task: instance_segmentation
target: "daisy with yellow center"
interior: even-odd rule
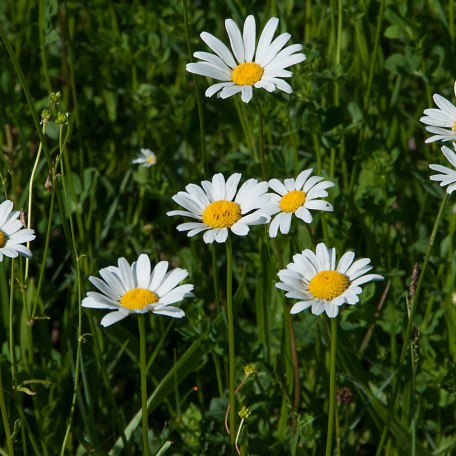
[[[150,167],[156,165],[157,161],[156,154],[149,149],[146,149],[142,148],[139,155],[136,159],[131,162],[134,164],[139,164],[144,166],[145,167]]]
[[[187,216],[197,220],[197,222],[189,222],[178,225],[177,230],[182,231],[188,231],[188,237],[204,232],[203,238],[206,243],[216,242],[221,243],[226,242],[229,230],[237,235],[244,236],[249,232],[249,226],[267,223],[270,218],[263,210],[269,203],[270,198],[267,192],[268,182],[259,182],[255,179],[249,179],[238,189],[238,185],[242,175],[236,172],[226,180],[222,174],[213,175],[212,182],[203,181],[200,186],[193,184],[187,185],[186,192],[179,192],[171,198],[186,210],[169,211],[167,215],[172,216],[176,215]]]
[[[283,48],[292,35],[285,33],[281,34],[273,41],[273,37],[278,25],[279,20],[275,17],[270,19],[263,30],[256,47],[256,25],[254,17],[250,14],[245,21],[242,34],[235,22],[231,19],[226,19],[225,24],[232,51],[221,41],[210,33],[202,32],[200,38],[216,53],[195,52],[193,56],[202,61],[187,64],[186,68],[189,72],[223,81],[209,87],[206,91],[206,96],[210,97],[216,93],[222,98],[227,98],[240,92],[243,102],[249,102],[253,95],[253,87],[262,88],[270,92],[279,89],[291,95],[292,91],[291,86],[281,78],[289,77],[293,74],[285,68],[303,61],[307,58],[301,51],[303,46],[296,44]]]
[[[316,248],[316,252],[307,249],[293,257],[293,262],[278,273],[281,282],[277,283],[276,287],[286,291],[286,297],[301,300],[292,306],[290,313],[296,314],[310,307],[313,314],[319,315],[324,312],[331,318],[337,317],[339,311],[339,307],[345,303],[353,305],[359,302],[359,295],[362,291],[361,285],[370,281],[384,280],[382,276],[377,274],[365,274],[372,269],[369,258],[354,260],[354,252],[346,252],[340,259],[336,268],[336,253],[334,248],[329,249],[321,242]]]
[[[141,254],[136,262],[131,265],[123,258],[118,259],[118,267],[111,266],[100,270],[101,279],[92,276],[88,279],[101,292],[88,292],[86,297],[82,302],[83,307],[99,309],[110,309],[115,311],[105,315],[101,321],[102,326],[109,326],[123,319],[132,313],[141,314],[151,311],[156,314],[177,318],[182,318],[186,314],[180,309],[170,305],[192,296],[193,284],[177,285],[189,275],[185,269],[176,268],[168,272],[168,262],[160,261],[152,271],[148,255]]]
[[[438,94],[434,94],[433,97],[434,101],[439,109],[426,109],[424,112],[425,116],[421,117],[420,121],[427,125],[426,130],[434,134],[434,135],[427,139],[426,143],[437,141],[456,141],[456,108],[450,101]],[[454,92],[456,97],[456,81],[454,87]]]
[[[20,211],[13,211],[13,201],[7,200],[0,203],[0,261],[3,261],[4,256],[12,258],[16,258],[20,255],[28,258],[32,258],[32,253],[28,248],[21,244],[35,239],[34,229],[24,229],[23,224],[19,219]]]
[[[270,194],[271,201],[266,210],[270,215],[278,214],[273,219],[270,225],[269,232],[270,237],[276,237],[279,229],[282,234],[287,234],[290,229],[292,217],[294,215],[302,220],[306,223],[311,223],[313,219],[310,210],[333,211],[333,206],[326,201],[320,199],[328,196],[326,189],[334,186],[333,182],[323,180],[323,177],[315,176],[311,176],[312,170],[311,168],[300,173],[296,179],[285,179],[284,183],[276,179],[269,180],[269,186],[278,194]]]

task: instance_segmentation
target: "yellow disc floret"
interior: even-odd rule
[[[3,248],[6,244],[7,240],[8,242],[8,237],[4,232],[0,230],[0,248]]]
[[[252,86],[262,78],[264,71],[262,67],[256,63],[252,62],[248,62],[246,63],[242,63],[235,68],[232,72],[231,77],[232,81],[237,85],[248,85]]]
[[[456,131],[456,120],[453,124],[453,131]]]
[[[155,155],[149,155],[146,160],[149,165],[155,165],[157,161]]]
[[[148,305],[156,303],[159,299],[157,295],[153,292],[147,289],[140,288],[136,288],[126,292],[120,299],[120,304],[125,308],[131,310],[140,310],[144,309]]]
[[[293,213],[306,202],[306,192],[299,190],[293,190],[284,195],[279,202],[280,208],[283,212]]]
[[[318,272],[309,282],[309,292],[316,298],[329,301],[341,295],[349,286],[350,282],[347,276],[336,271],[332,270]]]
[[[240,205],[234,202],[225,200],[218,200],[208,205],[205,209],[202,215],[202,222],[214,228],[229,228],[237,222],[241,217],[241,210]]]

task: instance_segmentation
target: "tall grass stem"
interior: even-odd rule
[[[325,456],[331,456],[335,416],[336,398],[336,364],[337,342],[337,318],[331,318],[331,338],[330,342],[331,346],[330,357],[330,377],[329,400],[329,407],[327,431],[326,451]]]
[[[149,456],[148,428],[147,394],[146,363],[146,346],[145,323],[144,314],[138,314],[138,322],[140,345],[140,365],[141,387],[141,399],[142,421],[143,456]]]

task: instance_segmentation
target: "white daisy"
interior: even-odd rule
[[[293,258],[294,262],[290,263],[287,268],[279,271],[278,275],[281,281],[274,286],[286,291],[286,297],[300,299],[291,309],[290,313],[295,314],[310,307],[314,315],[319,315],[325,312],[331,318],[337,317],[341,304],[356,304],[359,300],[359,295],[362,291],[361,285],[370,281],[383,280],[382,276],[375,274],[366,274],[372,267],[368,258],[359,259],[354,261],[354,252],[346,252],[340,259],[336,269],[336,253],[334,248],[329,249],[322,242],[316,246],[316,253],[308,249],[304,250],[301,254],[296,254]]]
[[[168,271],[168,261],[160,261],[151,272],[150,258],[145,254],[141,254],[136,262],[129,264],[125,258],[118,259],[118,267],[112,266],[102,269],[99,272],[103,280],[93,276],[89,277],[90,282],[102,292],[88,292],[82,303],[83,307],[99,309],[110,309],[115,311],[104,316],[100,323],[105,327],[109,326],[123,319],[131,314],[145,313],[150,311],[156,314],[177,318],[181,318],[186,315],[180,308],[169,305],[180,301],[184,298],[194,296],[191,292],[195,286],[191,284],[176,286],[188,276],[188,271],[178,268]]]
[[[29,249],[21,244],[35,239],[34,229],[23,229],[23,224],[19,219],[20,211],[12,212],[13,206],[13,201],[7,200],[0,204],[0,261],[2,261],[4,256],[15,258],[19,255],[29,258],[33,256]]]
[[[286,179],[283,183],[276,179],[270,179],[269,185],[277,194],[271,194],[271,203],[266,210],[270,215],[279,214],[272,221],[269,228],[269,233],[270,237],[276,237],[279,227],[282,234],[287,234],[290,229],[293,214],[302,220],[306,223],[311,223],[313,219],[309,209],[316,210],[333,211],[333,206],[329,203],[323,200],[317,199],[327,197],[328,193],[326,189],[335,186],[333,182],[323,180],[323,177],[317,176],[308,177],[313,173],[311,168],[300,173],[296,179]]]
[[[205,43],[214,51],[216,55],[205,52],[195,52],[194,57],[200,59],[200,62],[187,64],[186,68],[189,72],[223,81],[211,86],[206,90],[205,94],[208,98],[217,93],[220,98],[227,98],[237,93],[241,93],[241,97],[244,102],[249,102],[253,95],[253,87],[266,89],[269,93],[279,89],[289,94],[293,93],[291,86],[281,78],[291,77],[292,73],[284,68],[303,61],[307,58],[301,51],[302,45],[296,44],[283,48],[292,35],[285,33],[281,34],[272,42],[279,20],[274,17],[269,20],[262,32],[256,48],[256,25],[254,17],[250,14],[245,21],[242,34],[235,22],[231,19],[226,19],[225,26],[229,37],[232,53],[224,43],[210,33],[202,32],[200,36]]]
[[[435,134],[424,142],[428,143],[441,140],[442,141],[456,141],[456,107],[449,101],[440,95],[435,93],[433,96],[434,101],[439,109],[426,109],[424,112],[425,116],[421,117],[420,121],[430,126],[426,127],[426,130]],[[456,81],[453,88],[456,96]]]
[[[149,149],[146,149],[142,148],[139,155],[136,159],[131,162],[134,164],[140,164],[146,167],[150,167],[156,164],[157,162],[156,154]]]
[[[203,239],[207,243],[217,242],[222,243],[227,240],[229,229],[236,235],[245,236],[249,231],[249,225],[266,224],[271,218],[262,210],[269,202],[271,197],[267,194],[268,182],[259,182],[255,179],[249,179],[237,190],[238,185],[242,175],[237,172],[228,178],[226,182],[222,174],[213,175],[212,182],[203,181],[200,186],[193,184],[186,185],[187,192],[180,192],[173,196],[173,200],[183,207],[186,211],[178,210],[171,211],[166,214],[170,216],[178,215],[187,216],[198,220],[198,222],[184,223],[176,227],[180,231],[189,231],[188,236],[190,237],[204,231]]]
[[[447,186],[446,193],[451,194],[456,188],[456,171],[454,170],[438,164],[430,164],[429,167],[433,170],[442,173],[430,176],[430,180],[440,182],[440,186],[444,187]],[[456,153],[452,150],[445,146],[442,146],[441,151],[452,165],[456,168]],[[453,148],[456,148],[456,143],[453,143]]]

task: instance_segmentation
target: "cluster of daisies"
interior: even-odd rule
[[[221,174],[215,174],[211,181],[202,181],[201,185],[191,184],[171,198],[183,209],[169,211],[166,215],[188,217],[193,220],[178,225],[177,230],[186,232],[189,237],[202,233],[205,243],[225,243],[229,235],[246,236],[253,225],[269,224],[269,237],[274,238],[278,233],[289,234],[293,215],[305,223],[312,223],[312,210],[333,211],[333,206],[324,200],[334,183],[312,174],[312,168],[301,172],[297,177],[283,180],[273,179],[266,183],[250,178],[240,185],[241,174],[236,173],[226,178]],[[201,34],[202,39],[214,53],[197,51],[194,55],[200,61],[187,64],[186,71],[223,81],[210,86],[206,91],[207,98],[215,94],[223,99],[239,93],[243,102],[247,103],[253,98],[253,88],[264,89],[269,92],[280,90],[291,95],[293,88],[283,79],[293,75],[287,68],[306,59],[299,44],[284,47],[290,38],[290,34],[282,33],[274,39],[279,20],[271,17],[256,43],[256,25],[254,17],[250,15],[245,20],[242,32],[232,19],[226,19],[225,24],[232,51],[220,40],[206,31]],[[175,270],[165,274],[167,265],[159,263],[152,272],[148,256],[142,255],[130,266],[124,258],[120,259],[118,266],[100,270],[101,279],[90,277],[90,281],[101,292],[89,292],[81,305],[88,307],[113,310],[102,319],[101,324],[106,327],[132,313],[152,312],[179,318],[185,313],[169,305],[191,295],[193,285],[177,285],[188,275],[185,270]],[[345,303],[354,304],[359,301],[360,285],[369,281],[383,279],[379,274],[366,274],[371,268],[369,259],[354,260],[354,252],[346,252],[336,265],[336,250],[319,243],[315,251],[305,250],[294,257],[294,262],[278,273],[281,281],[275,285],[286,291],[286,297],[300,300],[290,309],[293,314],[310,307],[317,316],[324,312],[330,317],[337,316],[339,307]],[[133,163],[149,167],[156,164],[156,155],[148,149],[142,149],[140,155]]]
[[[222,174],[215,174],[211,181],[202,181],[201,185],[191,184],[171,198],[184,209],[168,211],[168,216],[184,216],[193,220],[176,226],[179,231],[186,231],[189,237],[202,233],[205,243],[225,243],[230,233],[240,236],[248,235],[251,225],[269,224],[269,236],[275,238],[279,231],[283,234],[289,233],[293,215],[305,223],[312,223],[312,210],[333,211],[332,205],[323,199],[334,184],[319,176],[312,175],[312,169],[303,171],[294,179],[271,179],[268,183],[249,178],[239,187],[242,174],[236,173],[225,179]],[[273,92],[277,89],[291,95],[293,88],[283,79],[293,76],[287,68],[306,59],[300,43],[285,47],[291,36],[285,32],[273,39],[279,22],[276,17],[269,20],[256,41],[256,20],[250,15],[245,20],[242,31],[231,18],[225,21],[231,51],[221,40],[207,32],[201,33],[201,38],[214,53],[198,51],[193,54],[200,61],[187,64],[187,71],[221,81],[206,89],[206,97],[216,94],[223,99],[239,93],[246,104],[253,98],[253,87]],[[179,285],[188,275],[188,271],[179,268],[168,271],[168,263],[162,261],[153,268],[148,257],[143,254],[130,265],[125,258],[119,258],[117,267],[111,266],[100,270],[101,279],[93,276],[88,279],[100,292],[89,292],[81,305],[91,308],[113,310],[100,321],[103,326],[108,326],[133,313],[151,312],[177,318],[185,316],[182,310],[172,305],[192,295],[193,284]],[[357,304],[363,283],[384,279],[379,274],[368,274],[372,267],[368,258],[356,259],[353,252],[345,252],[336,264],[336,250],[319,243],[314,251],[307,249],[293,257],[293,262],[278,273],[280,281],[275,286],[285,291],[288,298],[300,300],[290,309],[293,314],[308,308],[316,315],[325,313],[330,317],[336,317],[341,304]],[[451,141],[453,148],[442,146],[442,153],[456,169],[456,107],[441,95],[435,94],[433,98],[439,109],[426,109],[421,120],[433,135],[426,142]],[[35,238],[33,230],[23,228],[18,212],[12,212],[12,201],[5,201],[0,206],[0,262],[4,256],[14,257],[18,255],[31,256],[30,250],[21,244]],[[439,172],[430,179],[441,183],[450,195],[456,188],[456,170],[432,163],[429,168]],[[148,149],[141,149],[140,154],[133,162],[147,167],[155,165],[157,161],[156,155]]]

